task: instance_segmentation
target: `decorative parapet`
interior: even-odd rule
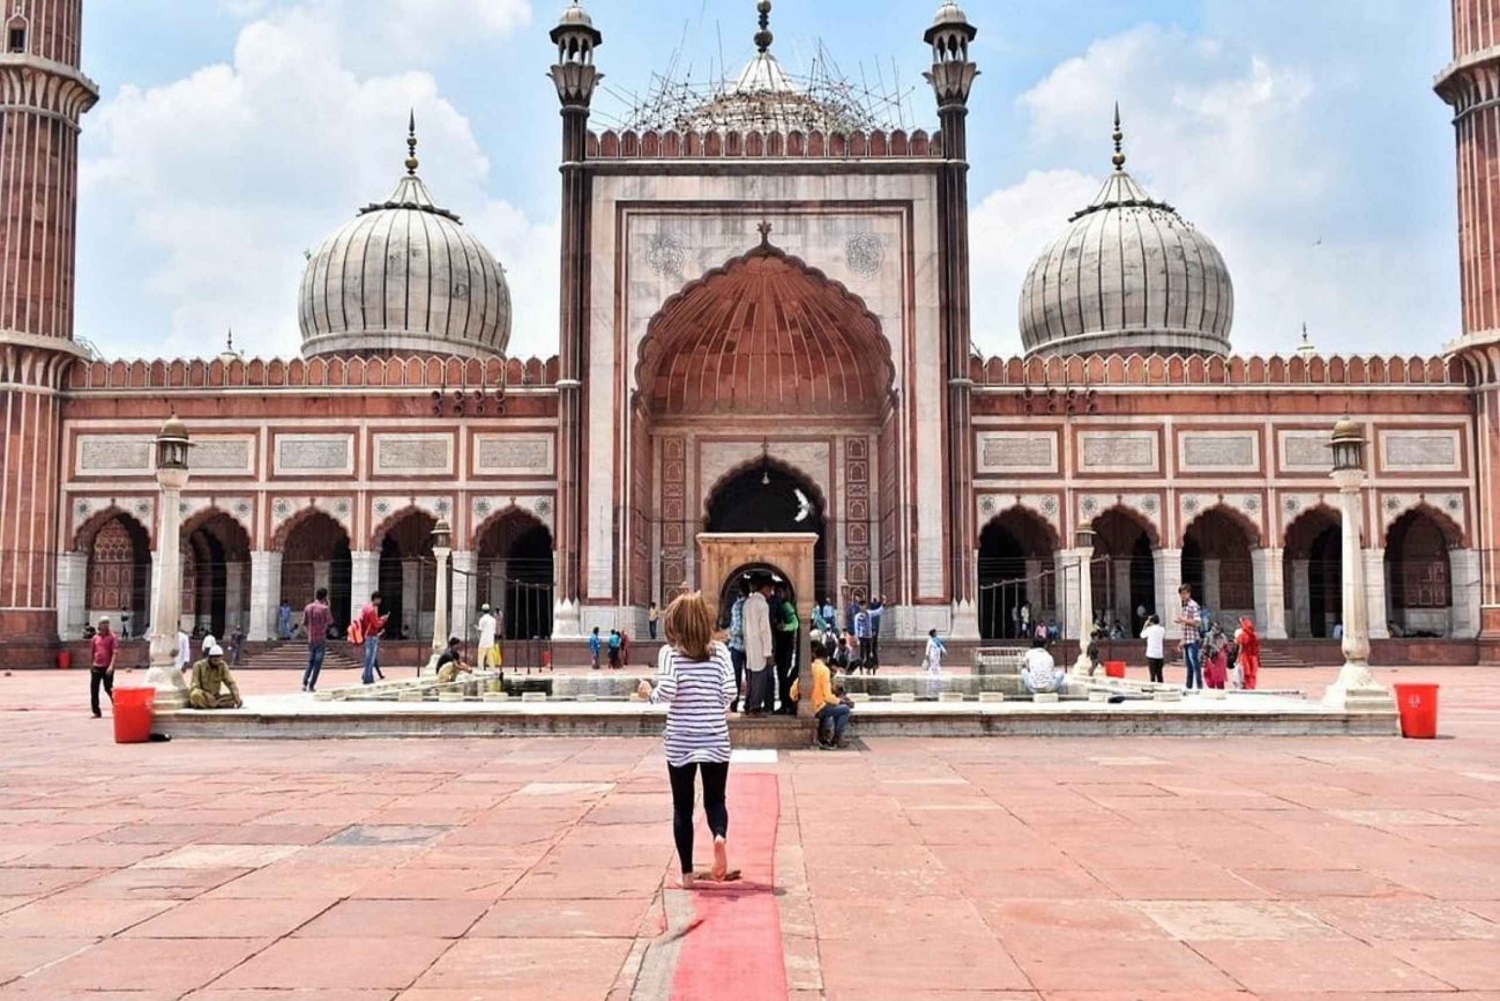
[[[558,359],[470,359],[435,356],[324,358],[204,360],[194,359],[79,362],[70,368],[66,386],[72,392],[188,389],[269,388],[407,388],[418,390],[506,387],[507,393],[534,387],[554,387],[558,377]]]
[[[978,389],[1085,389],[1113,387],[1234,386],[1471,386],[1473,377],[1458,358],[1378,356],[1287,357],[1111,354],[1096,355],[971,358],[970,377]]]
[[[719,159],[884,159],[941,158],[943,134],[919,129],[907,134],[905,130],[840,133],[804,132],[663,132],[609,131],[589,134],[586,147],[589,160]]]

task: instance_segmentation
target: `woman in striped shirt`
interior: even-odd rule
[[[736,878],[738,873],[729,871],[727,860],[728,814],[724,798],[731,751],[727,713],[738,692],[728,648],[712,639],[712,619],[707,605],[699,593],[680,595],[668,608],[662,620],[667,644],[659,659],[659,673],[655,689],[644,679],[640,684],[641,697],[669,706],[664,738],[674,809],[673,832],[685,886],[693,880],[695,772],[701,771],[705,812],[714,840],[714,861],[710,876],[717,881]]]

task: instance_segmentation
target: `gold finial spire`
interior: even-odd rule
[[[1126,162],[1126,157],[1123,151],[1123,140],[1124,136],[1121,126],[1121,119],[1118,101],[1116,102],[1114,112],[1114,129],[1113,133],[1114,153],[1112,160],[1114,166],[1117,171],[1122,171]]]
[[[405,165],[409,176],[415,176],[419,165],[419,161],[416,155],[418,141],[416,137],[414,109],[410,113],[409,126],[409,134],[407,139],[408,155]]]
[[[771,46],[774,36],[769,27],[772,4],[771,0],[758,0],[757,9],[759,16],[759,30],[754,37],[755,44],[761,53],[767,52]]]

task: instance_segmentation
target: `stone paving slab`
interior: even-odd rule
[[[774,775],[779,793],[774,894],[783,948],[770,954],[795,1001],[1374,1001],[1500,1001],[1500,696],[1500,675],[1473,668],[1380,673],[1443,683],[1443,740],[1424,742],[1358,737],[1071,738],[976,740],[872,735],[851,752],[779,751],[739,759],[731,775]],[[653,970],[676,974],[666,939],[695,932],[668,915],[694,897],[675,888],[665,770],[657,738],[233,741],[118,746],[86,713],[86,676],[51,672],[0,679],[0,1001],[489,1001],[494,998],[653,1001]],[[245,682],[255,698],[296,684],[296,677],[253,671]],[[1274,684],[1315,689],[1326,677],[1283,671]],[[730,795],[731,839],[750,822]]]

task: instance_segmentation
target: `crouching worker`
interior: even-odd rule
[[[454,635],[450,640],[446,651],[439,656],[437,663],[437,680],[442,683],[451,683],[457,680],[460,673],[472,673],[473,668],[464,662],[460,651],[461,639]]]
[[[231,671],[224,659],[224,652],[221,646],[214,644],[207,651],[208,657],[193,664],[188,702],[192,708],[202,710],[240,708],[243,704],[239,689]]]

